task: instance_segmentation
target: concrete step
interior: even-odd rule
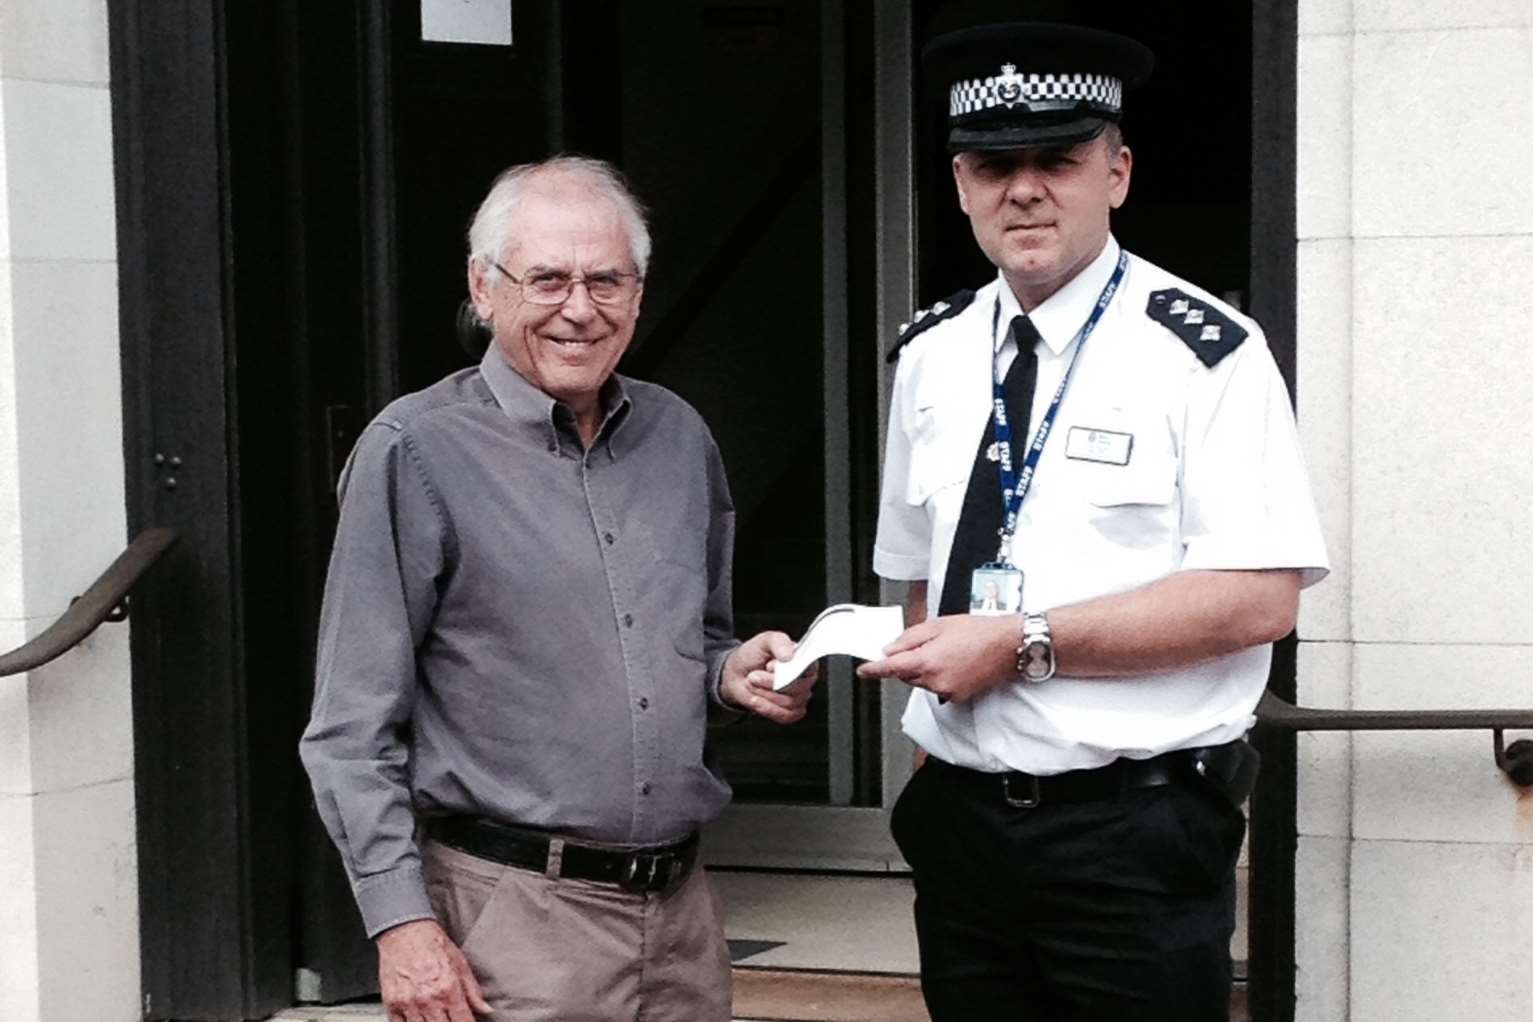
[[[916,977],[822,972],[757,968],[734,969],[734,1011],[738,1022],[929,1022]],[[278,1013],[271,1022],[389,1022],[379,1004],[375,1002],[333,1006],[299,1006]]]
[[[929,1022],[916,977],[875,974],[836,973],[737,967],[734,971],[734,1012],[741,1022],[913,1022]]]
[[[737,967],[734,971],[734,1010],[738,1022],[915,1022],[929,1022],[916,976],[904,976],[834,973]],[[1232,992],[1230,1022],[1250,1022],[1246,987],[1238,982]]]
[[[916,977],[890,975],[737,967],[734,971],[734,1022],[929,1022]],[[272,1017],[275,1022],[389,1022],[378,1003],[372,1003],[323,1007],[315,1006],[290,1008]],[[1237,984],[1232,1000],[1231,1022],[1249,1022],[1245,985]]]
[[[389,1022],[379,1002],[369,1002],[331,1006],[300,1006],[284,1010],[271,1017],[270,1022]]]
[[[878,976],[737,968],[734,973],[736,1022],[902,1022],[929,1022],[915,977]],[[375,1002],[335,1006],[302,1006],[288,1009],[272,1017],[275,1022],[389,1022],[380,1005]]]

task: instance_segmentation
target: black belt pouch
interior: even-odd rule
[[[1254,789],[1260,765],[1260,755],[1246,740],[1238,740],[1227,744],[1188,750],[1187,756],[1194,770],[1208,787],[1238,811],[1242,808]]]

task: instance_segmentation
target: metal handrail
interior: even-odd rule
[[[128,612],[128,595],[143,577],[179,539],[176,531],[168,528],[153,528],[140,533],[83,594],[73,600],[67,610],[43,632],[17,649],[0,656],[0,677],[27,672],[50,662],[80,643],[103,623],[126,620]]]
[[[1491,730],[1493,738],[1493,752],[1497,766],[1516,783],[1524,787],[1533,786],[1533,742],[1525,739],[1504,745],[1504,731],[1510,729],[1533,729],[1533,710],[1489,709],[1477,710],[1353,710],[1325,709],[1296,706],[1267,691],[1256,709],[1258,722],[1276,729],[1294,731]]]
[[[1259,722],[1281,729],[1299,731],[1454,730],[1533,729],[1533,710],[1420,710],[1416,711],[1319,709],[1295,706],[1269,692],[1263,695],[1256,712]]]

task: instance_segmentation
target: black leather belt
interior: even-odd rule
[[[632,892],[657,892],[669,889],[686,876],[695,862],[698,843],[697,834],[675,844],[627,849],[591,845],[544,832],[466,816],[433,817],[426,822],[426,833],[433,839],[465,853],[508,866],[539,872],[554,878],[572,878],[614,884]]]
[[[1187,777],[1189,768],[1182,753],[1168,753],[1142,760],[1119,759],[1101,767],[1040,776],[1018,771],[991,774],[951,764],[929,755],[924,769],[934,769],[945,781],[979,790],[983,794],[998,794],[1007,804],[1017,808],[1033,808],[1047,802],[1080,802],[1114,797],[1128,790],[1158,787],[1176,783]]]

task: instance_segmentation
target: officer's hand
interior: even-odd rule
[[[1020,638],[1020,624],[1018,615],[962,615],[934,617],[908,628],[893,644],[885,648],[886,659],[860,664],[856,673],[863,679],[894,678],[928,690],[951,701],[966,702],[999,685],[1016,679],[1016,651]]]
[[[449,938],[436,919],[422,919],[404,923],[383,932],[375,940],[379,955],[379,973],[381,994],[390,1022],[473,1022],[473,1013],[488,1014],[493,1010],[485,1000],[464,954]]]
[[[720,684],[720,694],[727,705],[751,712],[780,724],[792,723],[804,718],[818,673],[818,664],[813,665],[789,687],[782,691],[773,692],[773,665],[791,658],[796,648],[795,643],[783,632],[769,631],[758,634],[735,649],[725,661]]]

